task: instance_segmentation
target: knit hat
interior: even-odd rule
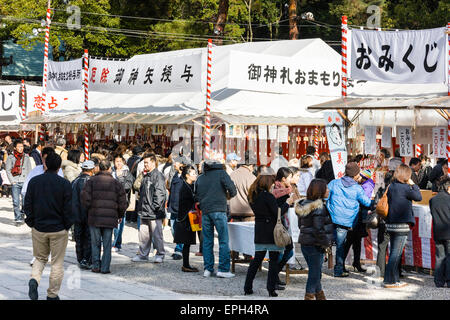
[[[366,169],[360,172],[361,177],[365,178],[366,179],[371,179],[372,177],[372,171],[368,169]]]
[[[353,177],[359,174],[360,172],[360,168],[356,162],[348,162],[345,168],[345,174],[350,177]]]

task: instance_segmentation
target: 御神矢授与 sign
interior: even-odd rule
[[[89,66],[89,91],[94,91],[120,93],[152,93],[201,91],[201,53],[197,54],[167,58],[130,60],[126,61],[114,61],[94,59],[90,59]]]
[[[354,79],[394,83],[445,83],[447,71],[446,56],[446,40],[445,27],[425,30],[391,31],[379,31],[351,29],[351,54],[350,77]]]

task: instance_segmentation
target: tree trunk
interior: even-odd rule
[[[223,44],[223,40],[224,28],[226,23],[229,6],[229,0],[219,0],[219,4],[217,21],[214,30],[214,35],[219,37],[215,39],[215,41],[217,45],[221,45]]]
[[[290,28],[289,35],[289,39],[293,40],[298,39],[298,34],[299,34],[297,26],[297,0],[290,0],[289,3],[289,22]]]

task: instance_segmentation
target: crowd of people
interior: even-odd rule
[[[360,155],[348,159],[344,177],[336,180],[329,154],[323,153],[315,160],[315,147],[309,147],[300,159],[284,159],[281,148],[271,164],[258,166],[250,163],[248,151],[243,158],[234,153],[228,154],[224,160],[210,160],[195,164],[183,154],[166,153],[154,143],[139,145],[111,142],[94,142],[88,161],[80,145],[69,146],[61,136],[54,143],[40,142],[32,146],[27,139],[12,139],[7,135],[1,149],[2,169],[2,195],[11,193],[16,226],[26,223],[32,229],[33,251],[32,271],[29,287],[29,298],[37,299],[37,287],[51,251],[52,268],[47,299],[57,299],[63,276],[63,261],[70,233],[75,243],[79,268],[102,274],[110,273],[111,251],[121,251],[123,230],[126,220],[137,223],[139,242],[136,255],[130,259],[134,263],[146,262],[154,251],[153,263],[163,263],[166,256],[163,226],[170,225],[175,246],[171,259],[182,260],[181,272],[200,272],[189,261],[191,246],[199,244],[199,249],[194,255],[203,257],[203,277],[233,278],[234,274],[230,272],[231,257],[238,258],[240,253],[229,250],[228,222],[255,221],[255,255],[244,254],[244,258],[250,262],[244,285],[244,294],[252,294],[255,275],[267,253],[269,258],[267,285],[269,296],[277,296],[277,291],[286,289],[279,275],[294,253],[293,242],[298,242],[308,267],[308,276],[305,300],[326,300],[321,283],[322,266],[326,253],[336,246],[334,277],[349,277],[344,263],[349,251],[353,247],[353,269],[358,272],[366,272],[360,261],[361,239],[368,235],[367,229],[375,224],[378,229],[378,264],[386,288],[397,288],[407,285],[401,281],[401,257],[409,231],[415,223],[411,202],[422,200],[420,189],[430,189],[436,193],[430,202],[436,251],[435,283],[437,287],[450,286],[450,181],[446,159],[439,159],[433,169],[428,157],[412,158],[407,166],[397,151],[392,159],[388,150],[381,149],[373,168],[364,168],[362,164],[367,157]],[[284,247],[275,245],[274,232],[279,212],[286,227],[288,208],[293,208],[298,217],[300,236]],[[386,192],[390,211],[385,220],[374,213],[377,203]],[[201,231],[192,231],[189,212],[202,211]],[[214,231],[217,230],[219,249],[218,268],[215,272]],[[385,172],[383,181],[374,181],[375,171]],[[387,243],[390,243],[389,258],[386,264]]]

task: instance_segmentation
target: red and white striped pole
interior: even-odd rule
[[[422,145],[420,144],[416,144],[416,156],[417,158],[421,156],[422,154]]]
[[[84,64],[83,63],[84,75],[83,82],[84,94],[85,100],[84,98],[85,106],[84,111],[86,114],[89,110],[88,105],[88,50],[86,49],[85,48],[83,60]],[[84,144],[85,160],[89,160],[89,134],[88,125],[85,125],[84,132],[85,140]]]
[[[46,111],[45,105],[46,103],[47,88],[48,72],[48,60],[49,36],[51,20],[51,9],[49,8],[47,9],[46,26],[45,38],[44,49],[44,66],[43,79],[43,83],[42,100],[41,111],[44,112]]]
[[[84,144],[85,160],[89,160],[89,136],[88,125],[85,125],[84,132],[85,140]]]
[[[342,74],[341,78],[342,92],[342,98],[345,98],[347,95],[347,30],[348,32],[347,16],[342,16],[342,23],[341,27],[342,31],[341,55],[342,65]]]
[[[314,154],[315,159],[319,159],[319,129],[320,128],[316,127],[314,133],[314,142],[315,152],[315,156]]]
[[[450,22],[448,22],[447,27],[448,36],[449,52],[448,71],[448,96],[450,96]],[[448,120],[448,126],[447,145],[447,150],[448,168],[448,174],[450,177],[450,117]]]
[[[40,141],[44,141],[45,137],[45,129],[44,124],[41,124],[40,127],[39,135],[39,139]]]
[[[21,105],[22,103],[21,115],[22,121],[26,119],[26,113],[25,96],[25,86],[23,78],[21,81]]]
[[[211,125],[211,117],[210,113],[211,101],[211,79],[212,57],[212,39],[208,39],[207,56],[207,77],[206,100],[206,104],[205,127],[205,133],[204,137],[205,143],[204,156],[205,160],[210,160],[210,147],[211,135],[210,131]]]

